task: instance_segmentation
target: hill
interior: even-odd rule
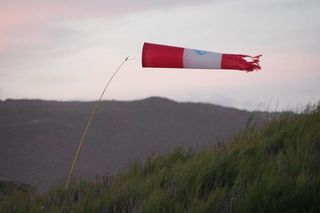
[[[136,162],[128,169],[123,171],[112,177],[107,176],[95,181],[89,181],[83,180],[75,182],[66,192],[61,185],[53,188],[43,195],[38,195],[31,192],[15,192],[0,202],[0,210],[9,211],[13,209],[27,211],[72,212],[318,212],[320,208],[320,105],[317,106],[309,107],[299,115],[285,113],[265,124],[262,128],[250,127],[232,139],[230,143],[222,144],[196,151],[178,148],[170,154],[152,157],[144,163]]]
[[[120,168],[125,167],[135,160],[144,159],[153,154],[165,153],[172,150],[176,146],[199,148],[226,141],[239,130],[245,127],[253,114],[249,112],[210,104],[194,103],[179,103],[163,98],[153,97],[142,100],[134,101],[103,101],[99,109],[91,127],[77,168],[75,172],[83,177],[93,177],[97,175],[112,174]],[[60,181],[66,176],[85,124],[94,105],[94,102],[66,102],[31,100],[8,100],[0,102],[0,177],[45,188]],[[255,113],[255,120],[259,122],[271,115],[263,113]]]

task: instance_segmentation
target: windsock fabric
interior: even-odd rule
[[[230,69],[246,71],[248,72],[253,71],[257,71],[261,69],[259,62],[260,55],[252,57],[253,56],[238,54],[226,54],[206,51],[200,50],[177,47],[170,46],[157,44],[148,43],[144,43],[142,54],[142,67],[165,68],[180,68],[203,69]]]

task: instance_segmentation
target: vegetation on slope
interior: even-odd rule
[[[199,151],[185,150],[178,148],[169,155],[151,157],[144,163],[136,162],[127,170],[119,173],[112,177],[103,177],[93,181],[81,180],[73,183],[68,191],[64,190],[63,185],[52,188],[46,194],[38,194],[33,191],[22,192],[18,189],[0,200],[0,212],[7,212],[158,212],[315,212],[320,210],[320,105],[316,106],[310,106],[303,112],[297,115],[289,114],[282,114],[261,128],[250,127],[233,139],[230,143],[209,148]]]

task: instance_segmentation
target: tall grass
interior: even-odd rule
[[[235,137],[230,143],[219,145],[199,151],[185,150],[178,147],[171,154],[151,157],[143,163],[137,161],[127,170],[110,177],[102,177],[92,181],[81,180],[73,183],[68,191],[64,190],[63,185],[51,188],[46,194],[38,194],[32,190],[25,192],[15,191],[0,200],[0,212],[161,212],[316,212],[320,210],[320,105],[306,107],[304,112],[297,115],[291,114],[282,114],[261,128],[250,127]]]

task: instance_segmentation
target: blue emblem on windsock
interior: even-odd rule
[[[197,54],[201,55],[205,55],[207,52],[208,51],[198,50],[194,50]]]

